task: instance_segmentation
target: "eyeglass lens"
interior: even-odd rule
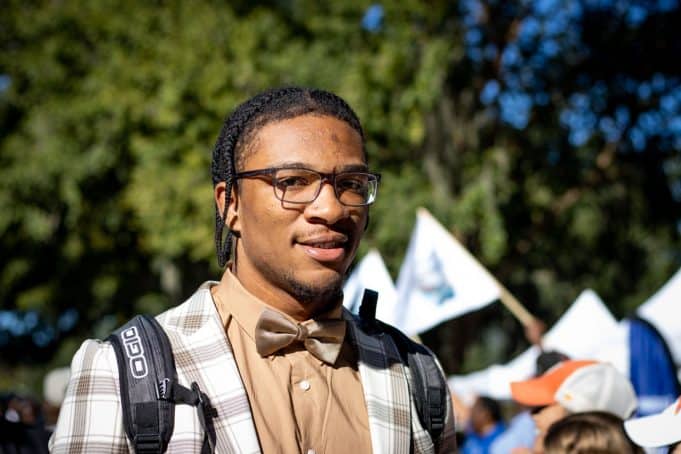
[[[278,169],[274,175],[274,187],[277,198],[285,202],[298,203],[311,203],[320,193],[323,176],[316,172],[304,169]],[[377,186],[377,180],[373,175],[361,172],[345,172],[335,175],[334,188],[337,197],[341,203],[350,206],[360,206],[372,203],[375,197]]]

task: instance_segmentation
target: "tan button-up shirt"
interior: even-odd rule
[[[222,319],[226,324],[226,331],[233,350],[236,362],[248,396],[254,421],[263,453],[293,453],[316,454],[347,453],[358,454],[371,452],[371,443],[366,406],[358,370],[356,353],[349,342],[347,334],[340,354],[335,365],[331,366],[315,358],[300,345],[293,345],[264,359],[257,353],[254,338],[255,326],[262,311],[266,305],[248,292],[228,270],[224,275],[220,286],[212,289],[215,302]],[[340,318],[341,308],[337,307],[329,318]]]

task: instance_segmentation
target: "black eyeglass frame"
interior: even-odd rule
[[[319,171],[303,167],[290,167],[286,166],[282,167],[275,167],[259,169],[235,173],[235,179],[249,178],[267,175],[272,179],[272,186],[275,197],[279,200],[286,203],[301,204],[308,204],[313,202],[319,195],[325,181],[330,183],[333,188],[334,192],[337,199],[342,205],[354,207],[368,206],[374,203],[378,193],[378,188],[381,178],[381,174],[365,171],[345,171],[329,173],[319,172]],[[319,175],[320,181],[314,196],[310,201],[295,201],[283,200],[277,193],[277,189],[275,173],[282,170],[301,170]],[[349,174],[358,174],[367,176],[375,179],[375,191],[373,199],[370,202],[362,204],[348,204],[342,201],[339,194],[336,185],[336,178]]]

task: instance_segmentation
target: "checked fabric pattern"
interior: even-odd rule
[[[195,381],[208,396],[213,407],[217,453],[261,453],[247,397],[229,343],[210,293],[210,288],[216,282],[206,282],[185,302],[156,317],[168,334],[174,352],[179,382],[186,387]],[[71,368],[72,374],[55,432],[50,440],[50,452],[55,453],[125,453],[132,452],[123,427],[116,358],[110,343],[97,340],[86,340],[73,358]],[[344,310],[348,332],[357,348],[360,372],[369,419],[373,453],[434,453],[432,441],[421,425],[410,397],[407,367],[401,363],[397,349],[388,335],[371,336],[363,332],[352,315]],[[175,429],[167,453],[199,453],[204,438],[194,407],[179,404],[175,410]],[[454,452],[454,422],[450,403],[444,430],[438,452]]]

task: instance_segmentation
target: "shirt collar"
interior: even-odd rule
[[[228,267],[223,275],[219,285],[214,290],[213,295],[219,312],[223,321],[227,320],[227,316],[231,316],[242,328],[252,341],[254,337],[255,328],[262,311],[266,308],[282,313],[286,317],[295,322],[291,317],[257,298],[246,289],[231,271]],[[315,319],[342,319],[342,304],[339,304],[330,310],[320,315]]]

